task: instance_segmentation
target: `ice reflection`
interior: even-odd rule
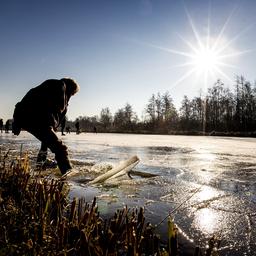
[[[208,186],[203,186],[200,191],[199,191],[197,195],[197,199],[200,201],[203,201],[208,200],[216,196],[217,195],[216,190],[215,190],[212,188]]]
[[[194,224],[195,225],[197,229],[201,230],[203,233],[211,235],[212,234],[217,231],[219,225],[217,224],[220,220],[220,217],[217,211],[214,210],[209,208],[205,208],[198,210],[195,215]]]
[[[212,173],[216,170],[206,170],[202,169],[199,173],[198,171],[197,174],[200,179],[201,183],[205,184],[209,184],[210,183],[221,174]]]
[[[198,202],[194,205],[197,209],[194,218],[194,224],[197,230],[199,230],[204,233],[210,235],[214,233],[219,230],[219,226],[218,223],[222,221],[223,221],[223,217],[221,213],[221,212],[211,208],[211,204],[217,200],[222,197],[221,192],[209,186],[203,186],[200,191],[196,194],[195,199]]]
[[[197,149],[197,153],[196,156],[195,156],[202,170],[207,170],[211,169],[216,166],[217,162],[217,158],[216,154],[209,150],[200,148],[201,149]]]
[[[214,153],[207,151],[209,150],[199,150],[199,154],[198,158],[204,160],[202,161],[210,162],[214,161],[216,158],[216,154],[212,154]]]

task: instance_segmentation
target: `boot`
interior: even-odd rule
[[[43,169],[49,169],[47,168],[53,169],[57,167],[58,165],[56,161],[55,160],[47,159],[46,158],[46,162],[45,160],[42,166]]]
[[[57,159],[56,157],[57,163],[59,168],[63,176],[67,171],[68,171],[72,169],[72,166],[68,158]]]
[[[42,168],[44,163],[46,162],[47,158],[47,151],[41,150],[40,150],[38,154],[36,164],[37,168]]]

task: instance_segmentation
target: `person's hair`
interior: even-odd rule
[[[79,91],[80,90],[80,86],[79,85],[74,79],[70,78],[63,78],[60,80],[64,82],[66,86],[66,90],[69,95],[73,95]]]

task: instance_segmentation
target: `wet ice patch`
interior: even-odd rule
[[[157,153],[190,153],[194,151],[194,150],[190,148],[176,147],[160,146],[157,146],[153,147],[149,147],[147,148],[151,151],[153,151]]]
[[[113,168],[113,165],[111,163],[103,162],[102,163],[98,163],[92,166],[91,168],[91,172],[95,174],[101,174],[105,173]]]
[[[91,161],[87,159],[86,160],[76,159],[72,158],[74,159],[71,159],[71,163],[74,165],[79,166],[93,166],[95,164],[94,161]]]
[[[115,194],[111,193],[105,193],[98,195],[96,198],[98,199],[105,200],[109,202],[116,202],[118,198],[119,197]]]

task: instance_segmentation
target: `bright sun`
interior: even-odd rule
[[[226,68],[236,68],[234,65],[230,64],[231,58],[241,55],[245,53],[250,52],[249,50],[241,51],[234,51],[231,46],[232,43],[240,37],[242,33],[248,29],[249,27],[239,33],[235,35],[236,36],[228,41],[224,35],[227,25],[233,13],[227,18],[227,20],[217,36],[212,36],[210,33],[210,20],[208,19],[207,35],[203,36],[199,35],[199,34],[188,11],[186,10],[187,15],[195,40],[192,41],[186,40],[180,35],[179,36],[182,40],[188,47],[188,51],[175,50],[170,48],[149,44],[152,47],[174,54],[182,56],[187,58],[182,63],[173,67],[187,67],[187,71],[174,83],[172,87],[176,86],[178,84],[189,77],[193,74],[196,74],[203,78],[205,86],[206,88],[208,85],[208,80],[209,76],[216,78],[226,79],[231,82],[233,79],[228,76]]]
[[[209,86],[208,85],[208,79],[210,75],[216,78],[224,78],[232,82],[232,79],[226,74],[226,68],[237,68],[229,63],[227,61],[236,56],[249,52],[248,50],[244,51],[234,51],[231,46],[232,43],[239,38],[242,33],[243,32],[249,28],[247,28],[238,34],[233,38],[226,40],[224,34],[227,25],[233,13],[228,17],[226,21],[219,34],[215,37],[211,36],[210,31],[210,20],[208,19],[207,33],[204,37],[200,36],[198,32],[188,11],[186,9],[187,16],[195,38],[196,40],[193,44],[192,41],[186,40],[180,36],[183,41],[189,48],[187,52],[177,50],[167,49],[169,52],[180,55],[186,57],[188,61],[186,61],[178,67],[183,67],[187,66],[188,68],[187,72],[183,76],[178,79],[174,85],[176,85],[194,73],[204,76],[205,87]]]
[[[211,49],[203,48],[202,48],[195,53],[194,57],[192,57],[192,62],[194,62],[193,64],[197,72],[201,73],[208,72],[212,72],[218,68],[218,64],[221,56],[219,56],[217,52]]]

